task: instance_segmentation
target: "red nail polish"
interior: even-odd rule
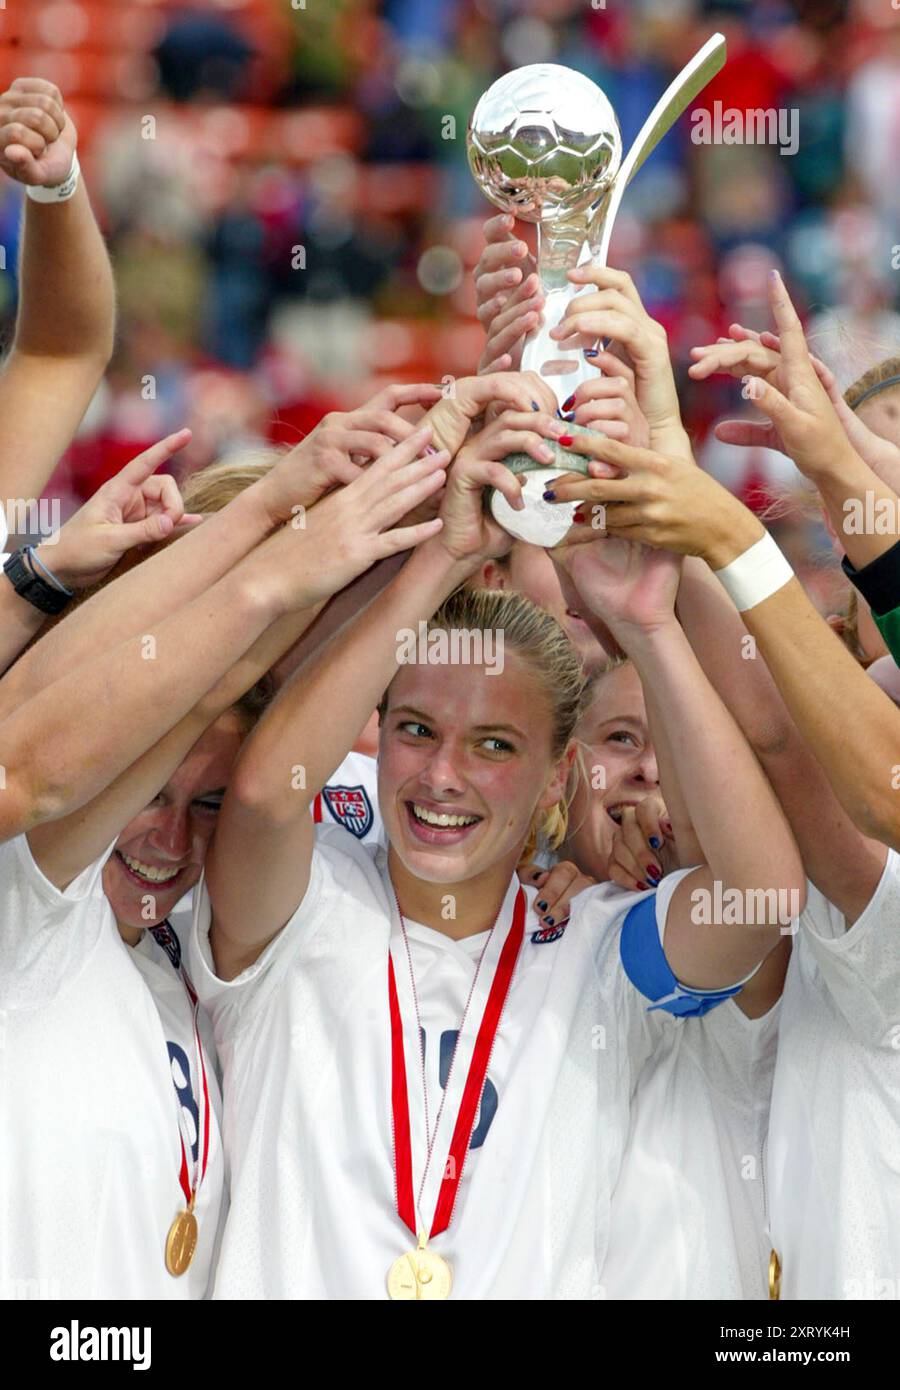
[[[576,511],[573,515],[573,522],[576,524],[583,524],[585,520],[584,513],[580,511]]]
[[[573,442],[573,436],[566,434],[558,437],[558,443],[564,447],[570,446]]]
[[[635,888],[639,891],[645,891],[646,887],[643,883],[639,881],[635,883]]]
[[[569,410],[573,406],[575,401],[575,397],[574,392],[563,404],[562,410]]]

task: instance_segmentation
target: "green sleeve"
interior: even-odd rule
[[[878,615],[873,612],[872,616],[883,638],[896,662],[900,665],[900,605],[883,615]]]

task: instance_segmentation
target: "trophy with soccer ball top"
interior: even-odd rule
[[[563,348],[548,335],[559,324],[578,289],[567,280],[567,271],[590,260],[604,266],[614,222],[627,184],[669,128],[726,61],[725,37],[717,33],[699,50],[661,97],[624,160],[617,117],[605,93],[585,75],[561,65],[541,63],[519,68],[501,77],[483,94],[472,115],[467,136],[469,164],[478,185],[495,206],[537,226],[537,263],[545,304],[543,323],[526,336],[521,369],[537,371],[547,378],[561,404],[584,381],[597,374],[577,348]],[[499,493],[492,494],[491,507],[496,518],[513,535],[547,547],[556,544],[569,528],[577,503],[549,505],[541,500],[547,482],[564,471],[588,471],[585,458],[556,445],[559,467],[542,470],[529,455],[514,454],[505,461],[515,472],[527,473],[524,487],[525,511],[514,511]]]

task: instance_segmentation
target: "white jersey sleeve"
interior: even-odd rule
[[[220,1047],[227,1046],[226,1040],[240,1031],[278,989],[300,951],[315,953],[317,937],[323,928],[330,928],[335,936],[352,929],[355,901],[386,897],[374,860],[374,850],[362,846],[335,825],[318,827],[307,892],[289,920],[252,966],[230,981],[224,981],[216,974],[209,940],[211,904],[204,877],[195,890],[194,918],[190,944],[190,966],[197,993],[212,1017]]]
[[[33,859],[25,834],[0,845],[0,1005],[4,1009],[35,1008],[48,1004],[87,967],[103,933],[103,914],[95,909],[103,898],[102,871],[112,847],[86,868],[62,892],[47,879]]]
[[[721,991],[691,990],[678,982],[666,958],[664,947],[666,921],[675,887],[693,869],[687,868],[666,875],[656,890],[630,893],[610,883],[596,886],[574,900],[573,906],[579,903],[578,923],[599,928],[595,957],[601,998],[612,1006],[612,1014],[624,1031],[634,1084],[645,1061],[675,1018],[700,1016],[738,992],[740,985]]]
[[[800,929],[835,1005],[859,1041],[869,1046],[900,1051],[900,855],[890,849],[879,884],[863,913],[848,930],[843,914],[810,883],[806,910],[800,918]]]

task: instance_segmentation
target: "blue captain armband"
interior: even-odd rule
[[[625,916],[620,937],[620,956],[625,973],[638,991],[653,1002],[647,1011],[664,1010],[676,1016],[701,1016],[741,991],[743,983],[719,991],[691,989],[679,983],[665,956],[656,919],[656,893],[633,905]]]

